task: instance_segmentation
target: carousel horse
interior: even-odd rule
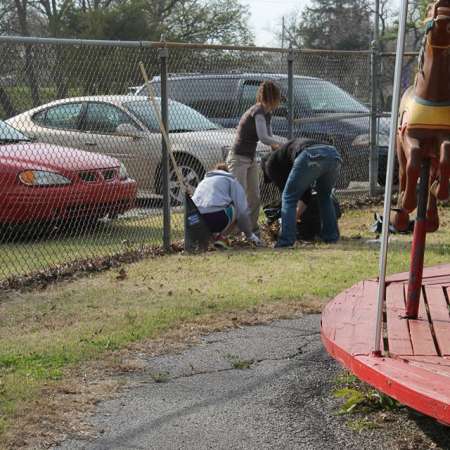
[[[422,279],[424,250],[426,233],[436,231],[439,227],[439,219],[436,200],[447,200],[449,195],[450,159],[450,0],[439,0],[428,7],[425,33],[419,57],[419,66],[414,85],[407,89],[402,98],[399,111],[399,127],[397,135],[397,156],[399,164],[399,197],[393,220],[394,227],[402,232],[409,226],[409,214],[417,208],[412,248],[410,274],[407,299],[407,317],[416,318],[418,309]]]

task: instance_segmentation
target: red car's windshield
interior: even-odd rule
[[[23,141],[29,141],[30,139],[26,136],[17,130],[6,123],[2,121],[0,121],[0,143],[5,143]]]

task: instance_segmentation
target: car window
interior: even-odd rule
[[[238,102],[236,99],[236,95],[238,80],[234,78],[223,78],[209,77],[197,79],[189,77],[178,79],[168,79],[168,97],[192,108],[208,118],[224,118],[235,117],[239,115]],[[154,90],[153,95],[160,96],[160,80],[152,80],[151,84]],[[143,85],[134,95],[146,95],[146,89]]]
[[[137,127],[136,123],[124,112],[118,108],[110,104],[97,102],[89,102],[87,108],[85,116],[82,123],[82,128],[84,131],[88,131],[100,133],[114,133],[120,124],[131,124]]]
[[[294,80],[294,103],[295,107],[294,114],[301,113],[298,108],[301,104],[301,109],[312,114],[323,113],[364,113],[368,111],[366,107],[356,100],[351,95],[332,83],[322,80],[314,79],[298,80]]]
[[[82,103],[64,103],[66,104],[61,104],[36,113],[33,117],[33,121],[43,126],[48,127],[72,130],[78,128],[79,120],[82,107]]]
[[[219,127],[195,110],[187,106],[175,101],[169,101],[169,127],[171,132],[198,131],[205,130],[218,129]],[[159,124],[152,106],[147,100],[138,100],[126,102],[122,105],[129,110],[134,115],[152,131],[159,131]],[[156,100],[158,107],[160,104],[159,99]]]
[[[29,138],[11,126],[4,122],[0,120],[0,142],[19,141],[25,141]]]

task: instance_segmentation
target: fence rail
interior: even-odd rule
[[[272,125],[275,133],[287,137],[305,136],[333,143],[343,155],[344,163],[338,185],[338,194],[354,200],[379,191],[378,182],[382,183],[386,148],[384,142],[389,131],[385,117],[391,89],[393,55],[366,51],[340,51],[246,47],[158,42],[131,42],[0,36],[0,58],[7,63],[0,66],[0,165],[0,279],[23,275],[77,262],[141,251],[153,246],[168,246],[183,237],[183,219],[180,206],[181,196],[172,170],[162,159],[162,141],[155,118],[144,94],[138,65],[142,60],[163,105],[166,101],[171,143],[184,175],[194,187],[212,166],[225,158],[234,141],[235,129],[241,115],[253,102],[260,81],[270,78],[279,84],[286,101],[274,115]],[[414,53],[405,56],[404,86],[412,81]],[[276,190],[261,183],[263,204],[278,197]],[[270,150],[261,145],[257,148],[260,156]],[[165,166],[168,189],[164,189]]]

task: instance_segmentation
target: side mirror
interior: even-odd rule
[[[116,133],[117,134],[125,136],[132,137],[136,139],[141,137],[141,132],[133,125],[129,123],[123,123],[119,125],[118,125],[115,131]]]

